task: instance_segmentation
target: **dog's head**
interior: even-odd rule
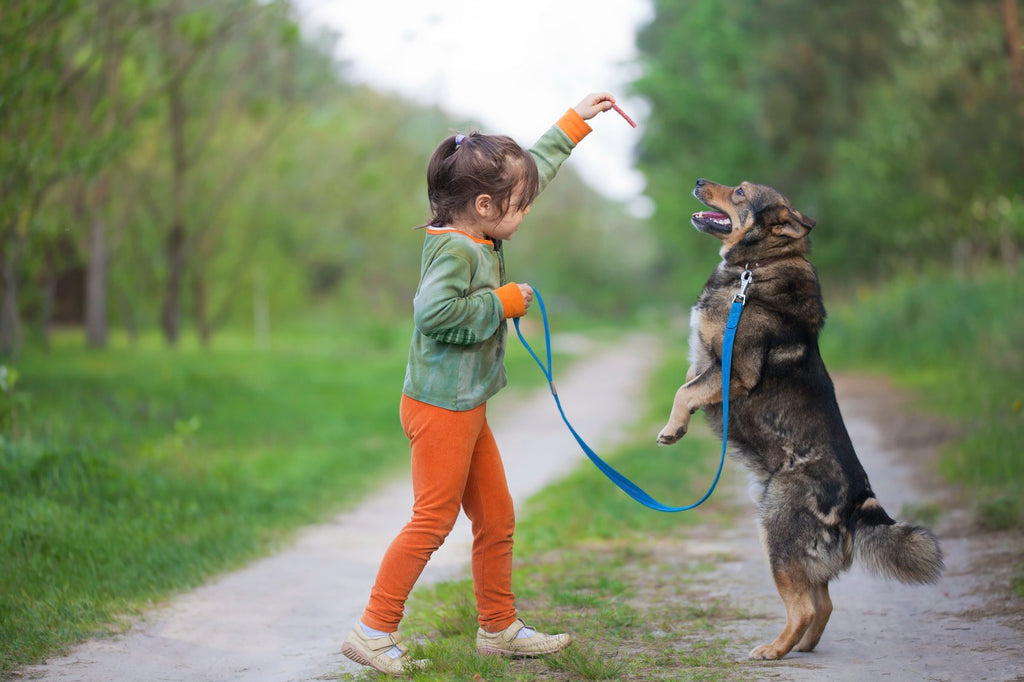
[[[702,179],[697,180],[693,195],[712,210],[693,213],[691,223],[700,231],[714,236],[724,242],[720,253],[725,260],[735,263],[749,262],[806,253],[809,249],[807,235],[817,222],[792,208],[788,199],[772,187],[745,182],[733,188]]]

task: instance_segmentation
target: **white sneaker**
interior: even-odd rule
[[[342,653],[351,660],[374,669],[383,673],[397,676],[414,670],[423,668],[428,662],[427,660],[415,660],[409,655],[408,650],[402,643],[401,637],[395,632],[383,637],[368,637],[362,631],[361,627],[357,625],[348,636],[342,645]],[[396,646],[401,652],[401,657],[392,657],[387,653]]]
[[[558,652],[571,644],[571,637],[567,634],[550,635],[539,632],[523,637],[517,637],[520,631],[528,627],[522,619],[517,619],[514,623],[504,630],[497,633],[491,633],[479,628],[476,639],[476,646],[479,653],[487,655],[522,656],[538,656]]]

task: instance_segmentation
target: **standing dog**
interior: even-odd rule
[[[819,353],[818,336],[826,317],[816,270],[808,260],[809,232],[816,222],[793,208],[782,194],[770,187],[748,183],[730,187],[699,179],[692,194],[712,210],[695,213],[691,222],[700,231],[720,239],[722,261],[709,278],[691,314],[690,365],[684,385],[677,391],[668,423],[658,435],[659,444],[673,444],[686,433],[691,414],[702,408],[713,428],[722,433],[722,344],[731,303],[740,289],[740,274],[749,269],[753,277],[735,336],[730,387],[729,444],[759,485],[758,497],[760,534],[774,580],[787,611],[786,626],[773,643],[755,647],[751,659],[782,659],[790,650],[811,651],[817,645],[833,609],[827,584],[850,566],[854,555],[876,574],[909,583],[935,583],[943,570],[942,553],[930,530],[893,521],[878,503],[843,422],[832,383]]]

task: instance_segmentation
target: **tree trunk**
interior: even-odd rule
[[[193,303],[196,327],[201,343],[204,347],[208,347],[212,337],[212,329],[209,318],[208,312],[205,279],[203,275],[197,268],[193,268],[192,280],[193,290]]]
[[[108,319],[108,288],[111,254],[108,248],[106,211],[109,197],[112,172],[108,166],[101,171],[94,184],[90,204],[91,212],[88,248],[89,252],[86,275],[85,308],[86,338],[89,347],[102,348],[107,345],[109,324]],[[118,116],[120,100],[120,71],[126,44],[126,32],[119,29],[126,17],[118,16],[115,3],[100,3],[97,9],[100,24],[105,28],[103,75],[103,94],[106,99],[106,112],[100,129],[106,137],[119,125]]]
[[[57,290],[58,277],[57,272],[57,265],[56,244],[52,242],[45,247],[43,305],[40,316],[40,330],[43,348],[46,352],[50,352],[50,331]]]
[[[85,286],[85,318],[87,342],[90,347],[101,348],[106,347],[108,334],[107,295],[107,288],[109,260],[105,244],[105,232],[106,224],[104,218],[95,211],[91,222],[89,248],[90,254],[87,266]]]
[[[106,244],[106,221],[103,215],[110,181],[110,171],[105,169],[97,180],[95,193],[91,207],[89,246],[89,256],[87,264],[85,287],[85,313],[86,335],[88,346],[95,348],[102,348],[106,346],[108,337],[108,303],[109,255]]]
[[[166,244],[168,265],[169,270],[164,302],[162,312],[162,322],[165,338],[170,345],[176,345],[180,334],[181,291],[184,272],[184,228],[180,220],[172,224]]]
[[[168,85],[169,113],[169,121],[172,149],[172,176],[171,221],[166,244],[168,268],[168,278],[162,315],[163,328],[166,340],[172,345],[176,345],[180,334],[181,312],[181,292],[186,264],[185,250],[186,242],[186,232],[184,222],[183,191],[187,165],[184,130],[186,114],[180,79],[173,78]]]
[[[17,357],[20,353],[23,342],[23,335],[18,300],[17,274],[21,247],[16,225],[13,220],[0,244],[0,303],[0,353],[6,356]]]

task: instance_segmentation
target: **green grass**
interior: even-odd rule
[[[408,350],[409,325],[350,320],[346,326],[319,322],[278,334],[271,350],[257,350],[247,338],[224,332],[208,350],[187,340],[171,351],[153,334],[132,345],[119,337],[103,352],[85,349],[78,334],[58,334],[50,354],[29,348],[0,378],[0,679],[22,664],[39,661],[69,644],[122,628],[138,610],[269,550],[287,538],[289,531],[354,503],[387,477],[401,475],[408,463],[408,444],[398,421],[398,406]],[[510,393],[544,386],[543,377],[523,351],[510,350],[507,365],[516,387]]]
[[[396,344],[361,350],[358,359],[343,345],[304,352],[291,348],[263,353],[237,345],[210,351],[191,349],[168,351],[155,342],[91,353],[64,338],[49,356],[29,351],[17,364],[18,380],[14,387],[15,413],[9,415],[0,447],[0,552],[4,565],[0,580],[0,672],[39,659],[66,644],[119,626],[122,616],[267,549],[288,529],[318,518],[326,509],[351,503],[386,472],[396,470],[407,450],[396,416],[405,352]]]

